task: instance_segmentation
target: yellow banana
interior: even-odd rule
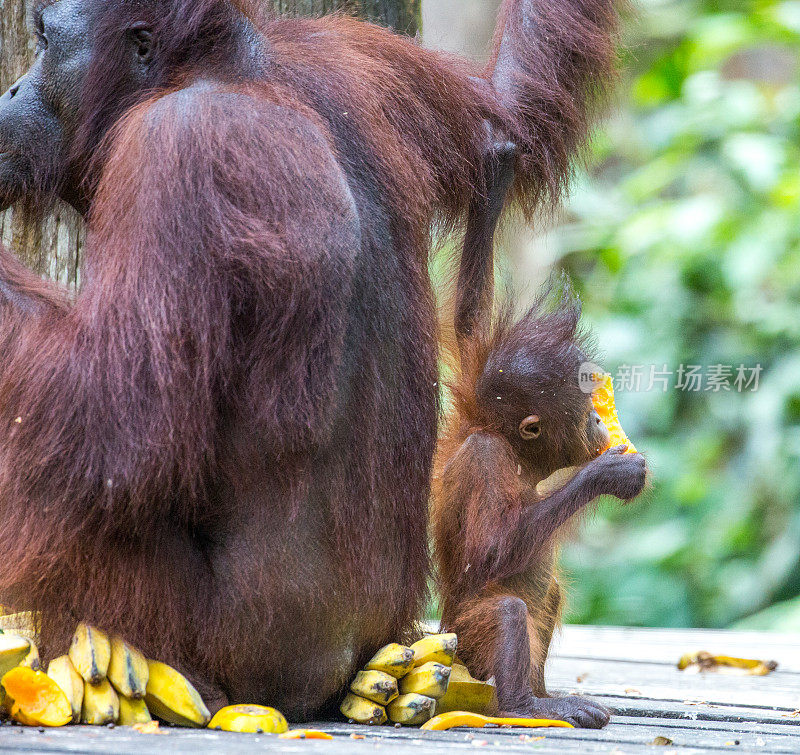
[[[419,725],[427,721],[433,716],[436,704],[436,700],[430,697],[412,693],[399,696],[388,705],[387,710],[388,717],[392,722],[410,726]]]
[[[381,671],[390,675],[398,679],[404,676],[411,668],[414,663],[414,651],[410,648],[396,643],[392,643],[381,648],[365,666],[365,670]]]
[[[445,665],[433,662],[428,662],[408,673],[404,678],[400,680],[399,687],[401,694],[414,693],[437,699],[443,697],[447,690],[451,669]]]
[[[350,693],[344,699],[340,707],[340,711],[348,719],[361,724],[380,725],[386,722],[387,718],[385,708],[375,703]]]
[[[81,723],[92,725],[103,725],[116,722],[119,716],[120,706],[118,696],[106,678],[97,684],[85,684],[81,717]]]
[[[350,686],[350,691],[357,695],[380,705],[385,706],[399,695],[397,679],[387,673],[380,671],[368,670],[366,671],[359,671]]]
[[[72,640],[68,655],[78,673],[90,684],[97,684],[106,678],[111,652],[111,647],[107,636],[102,631],[81,622],[77,628]]]
[[[211,720],[211,715],[198,692],[184,676],[166,664],[151,660],[148,661],[149,673],[145,699],[149,710],[154,715],[169,723],[190,727],[204,727]]]
[[[411,645],[414,655],[414,668],[418,667],[430,662],[435,662],[447,666],[451,666],[457,650],[457,635],[453,633],[447,633],[428,636]]]
[[[79,723],[81,719],[82,707],[84,692],[84,680],[78,673],[67,655],[63,655],[52,660],[48,665],[47,674],[61,689],[69,700],[72,712],[72,723]]]
[[[32,644],[30,640],[19,635],[0,633],[0,678],[13,668],[21,664],[30,652]]]
[[[238,704],[225,707],[218,711],[208,724],[208,728],[231,732],[281,734],[288,731],[288,724],[284,716],[274,708],[257,705]]]
[[[119,694],[134,699],[141,699],[145,697],[149,673],[149,668],[146,658],[137,650],[126,643],[120,637],[113,637],[111,641],[111,652],[107,675],[109,680]]]
[[[496,712],[497,708],[496,687],[493,679],[485,682],[473,678],[466,667],[460,664],[454,664],[451,670],[447,691],[437,702],[436,709],[436,715],[452,711],[461,711],[488,714]]]
[[[125,726],[133,726],[136,724],[146,724],[152,720],[150,713],[144,700],[142,699],[131,699],[124,696],[119,696],[119,713],[118,724]]]

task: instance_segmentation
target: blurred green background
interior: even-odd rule
[[[529,283],[531,260],[543,259],[570,271],[584,301],[586,319],[597,332],[604,367],[616,375],[621,365],[643,365],[641,392],[618,391],[619,412],[628,434],[648,457],[653,473],[652,489],[628,508],[606,500],[561,557],[569,586],[568,622],[653,626],[748,627],[783,630],[800,628],[800,367],[800,1],[779,2],[640,0],[626,24],[621,81],[606,124],[597,133],[587,172],[580,175],[559,225],[545,240],[531,240],[515,253],[516,284]],[[757,391],[680,391],[671,377],[669,389],[648,390],[650,364],[662,369],[682,365],[741,365],[763,367]]]
[[[645,365],[642,392],[619,392],[619,409],[628,433],[649,458],[654,484],[646,497],[628,508],[605,503],[578,542],[565,549],[563,561],[572,582],[568,620],[578,622],[662,626],[726,627],[751,616],[745,624],[766,629],[800,628],[800,455],[800,78],[800,2],[648,2],[642,3],[627,29],[622,81],[614,114],[595,140],[591,171],[580,179],[556,237],[557,261],[571,271],[585,302],[587,318],[596,329],[606,368],[616,374],[620,365]],[[758,391],[692,391],[648,389],[650,364],[674,370],[681,364],[763,366]]]
[[[556,237],[557,261],[572,272],[605,355],[604,365],[614,373],[620,365],[730,365],[763,366],[758,391],[698,392],[656,390],[620,393],[618,404],[628,433],[647,455],[654,473],[652,491],[630,508],[604,504],[579,541],[565,550],[563,561],[572,579],[569,621],[657,626],[725,627],[736,623],[766,629],[800,629],[800,371],[800,2],[702,2],[645,0],[627,27],[623,74],[615,113],[595,141],[590,172],[579,181]]]

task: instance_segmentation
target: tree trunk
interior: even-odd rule
[[[355,13],[371,21],[385,25],[412,36],[419,30],[419,23],[421,0],[272,0],[272,3],[278,12],[283,14],[310,15],[319,15],[341,9]]]
[[[62,203],[57,203],[53,212],[37,228],[25,228],[12,209],[0,215],[0,240],[12,249],[33,270],[73,286],[78,285],[81,253],[84,232],[82,220],[73,210]],[[417,34],[421,0],[270,0],[277,10],[284,14],[318,15],[338,9],[343,9],[411,35]],[[4,92],[20,76],[27,70],[33,58],[34,46],[26,25],[27,13],[34,0],[0,0],[0,92]]]
[[[82,221],[75,211],[60,202],[53,212],[37,228],[25,228],[12,209],[0,215],[0,240],[15,251],[23,261],[35,271],[74,286],[78,283],[81,244],[83,235]],[[28,7],[32,0],[0,0],[0,91],[5,91],[21,75],[27,70],[33,58],[34,46],[26,25]]]

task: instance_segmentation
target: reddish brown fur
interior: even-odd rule
[[[0,550],[8,567],[0,575],[0,597],[20,609],[44,610],[43,641],[47,654],[61,653],[76,621],[86,620],[124,635],[149,655],[178,664],[213,702],[270,702],[295,719],[314,714],[376,647],[399,637],[419,611],[427,577],[426,510],[436,426],[436,326],[426,264],[431,229],[436,221],[453,228],[480,186],[486,119],[520,135],[526,127],[465,64],[425,50],[386,31],[345,17],[259,22],[258,52],[242,41],[238,1],[190,0],[145,4],[108,1],[81,105],[82,119],[68,170],[85,180],[91,202],[84,287],[73,304],[32,278],[0,248],[0,509]],[[169,40],[144,92],[128,89],[120,34],[136,13],[152,24],[158,39]],[[536,198],[561,168],[543,156],[551,167],[521,170],[517,194]]]
[[[565,0],[559,3],[548,0],[504,0],[501,7],[490,61],[483,75],[491,80],[512,115],[511,138],[521,150],[514,193],[526,211],[536,211],[542,198],[558,199],[571,178],[571,163],[587,136],[593,115],[613,77],[618,17],[615,6],[619,4],[605,0]]]

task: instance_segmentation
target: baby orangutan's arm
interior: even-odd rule
[[[520,476],[521,466],[508,442],[499,436],[485,431],[478,431],[470,435],[445,469],[442,489],[447,499],[440,510],[454,510],[459,500],[463,505],[464,570],[461,576],[469,582],[481,584],[494,580],[508,578],[526,571],[539,554],[551,552],[552,540],[561,527],[600,495],[613,495],[625,501],[636,497],[644,487],[647,469],[642,454],[623,454],[624,447],[611,449],[582,467],[569,482],[542,500],[533,486],[526,486]]]

